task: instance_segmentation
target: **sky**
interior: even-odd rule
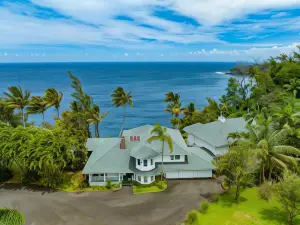
[[[77,62],[118,61],[122,62],[133,61],[232,61],[253,61],[254,58],[262,60],[284,53],[290,55],[300,43],[300,0],[0,0],[0,62]]]

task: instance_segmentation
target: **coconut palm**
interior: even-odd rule
[[[289,82],[291,83],[287,84],[284,84],[283,87],[288,91],[293,93],[295,90],[296,92],[300,91],[300,80],[296,78],[291,78]]]
[[[60,118],[59,112],[60,104],[62,100],[63,96],[63,93],[59,91],[59,92],[54,88],[50,88],[45,91],[45,96],[44,98],[47,103],[47,107],[51,107],[54,106],[57,112],[57,117]]]
[[[148,139],[148,143],[151,144],[153,140],[154,141],[161,141],[162,143],[162,149],[161,156],[162,154],[161,163],[161,182],[162,182],[164,170],[163,167],[163,161],[165,142],[166,142],[170,150],[170,153],[174,152],[173,151],[173,142],[171,136],[167,134],[167,129],[166,127],[162,127],[159,123],[156,123],[151,131],[151,135],[153,135]]]
[[[18,125],[22,125],[22,121],[21,114],[19,113],[14,113],[14,108],[11,108],[7,107],[6,103],[3,98],[0,98],[0,121],[4,122],[6,125],[10,125],[14,127],[17,127]]]
[[[174,94],[173,92],[169,92],[165,94],[166,96],[164,100],[164,102],[173,102],[174,104],[178,104],[180,101],[180,95],[178,93]]]
[[[300,112],[295,109],[294,104],[292,104],[290,103],[283,108],[279,107],[277,107],[276,111],[277,112],[273,114],[273,118],[277,119],[281,125],[282,127],[284,124],[288,124],[293,127],[296,122],[296,121],[300,119]]]
[[[48,105],[47,101],[45,101],[45,99],[39,96],[33,96],[31,101],[30,102],[28,107],[27,108],[27,114],[42,114],[43,123],[44,121],[45,123],[44,114],[45,112],[48,108],[47,104]]]
[[[94,104],[92,109],[90,110],[89,117],[90,117],[87,121],[92,124],[94,124],[95,130],[95,135],[98,139],[100,137],[99,128],[99,123],[101,123],[106,116],[107,116],[108,112],[100,114],[100,107],[96,104]]]
[[[183,114],[184,114],[186,118],[192,118],[198,111],[195,107],[194,103],[191,102],[190,104],[186,106],[183,110]]]
[[[173,117],[174,114],[174,118],[171,118],[171,123],[173,124],[173,128],[175,128],[178,124],[179,123],[174,124],[173,122],[175,121],[179,121],[179,115],[184,113],[185,108],[181,108],[181,103],[170,103],[172,104],[168,104],[167,108],[165,110],[166,112],[170,112]]]
[[[25,107],[29,104],[30,100],[30,91],[26,90],[25,90],[24,94],[22,88],[19,86],[12,86],[8,88],[9,92],[10,93],[4,92],[4,94],[6,97],[4,99],[5,102],[7,107],[10,108],[16,109],[16,108],[21,110],[23,127],[25,128],[25,118],[24,111]]]
[[[132,98],[131,91],[127,93],[122,87],[117,87],[113,92],[112,96],[111,94],[113,105],[115,105],[118,109],[118,107],[123,106],[124,106],[124,116],[121,129],[120,132],[119,137],[121,137],[123,132],[126,116],[126,108],[127,104],[131,106],[129,107],[133,107],[133,101],[131,100]]]
[[[23,225],[25,222],[24,215],[15,209],[4,208],[0,208],[0,224],[11,225]]]
[[[297,168],[297,160],[294,156],[300,156],[300,150],[294,147],[288,145],[284,145],[291,131],[289,127],[286,126],[282,129],[273,131],[271,126],[259,125],[254,126],[248,126],[250,140],[255,144],[254,150],[253,150],[260,161],[261,171],[261,175],[264,181],[265,175],[265,171],[268,171],[268,179],[271,179],[272,173],[274,168],[277,168],[281,170],[284,170],[288,168]]]

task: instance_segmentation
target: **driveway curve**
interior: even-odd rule
[[[107,192],[64,193],[60,191],[52,192],[48,189],[34,188],[11,184],[0,185],[0,207],[8,207],[15,208],[24,213],[26,220],[26,225],[141,225],[174,225],[181,224],[186,213],[193,209],[198,209],[200,202],[214,194],[223,192],[220,185],[216,180],[210,179],[205,180],[168,180],[168,188],[165,192],[134,195],[130,187],[123,187],[120,191]]]

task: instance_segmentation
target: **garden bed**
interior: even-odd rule
[[[156,181],[153,183],[148,185],[138,184],[134,184],[133,187],[133,193],[136,194],[150,193],[157,192],[161,192],[167,189],[167,182],[166,180],[162,181],[164,182]]]

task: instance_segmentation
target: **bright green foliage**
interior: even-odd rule
[[[177,128],[180,121],[179,116],[184,113],[187,112],[187,109],[182,108],[180,99],[180,95],[178,93],[174,94],[173,92],[169,92],[165,94],[166,96],[164,100],[164,102],[169,103],[166,108],[165,111],[171,113],[172,116],[170,120],[171,123],[173,128]],[[190,105],[190,107],[193,107],[193,105]],[[190,108],[191,110],[193,109],[191,108]]]
[[[33,96],[30,102],[28,107],[27,108],[27,114],[42,114],[43,123],[45,121],[44,116],[44,114],[48,107],[47,104],[48,104],[46,100],[43,98],[39,96]]]
[[[22,121],[24,128],[25,126],[25,117],[24,110],[27,105],[28,107],[28,105],[30,101],[30,93],[27,89],[23,94],[23,90],[19,85],[18,87],[14,86],[8,88],[9,92],[4,92],[5,97],[4,100],[5,105],[9,108],[16,109],[20,109],[21,111],[22,117]]]
[[[59,111],[61,100],[62,102],[63,94],[63,93],[59,91],[59,92],[54,88],[50,88],[45,91],[45,95],[44,99],[47,104],[46,105],[47,107],[51,107],[54,106],[57,111],[57,116],[59,119],[60,115]]]
[[[297,175],[289,173],[286,173],[281,181],[275,185],[275,193],[277,200],[281,203],[281,207],[288,213],[288,222],[290,225],[299,223],[294,222],[295,218],[300,215],[300,179]]]
[[[112,187],[112,182],[109,178],[106,182],[105,188],[106,187],[107,189],[111,189]]]
[[[121,137],[123,132],[126,116],[126,106],[127,104],[131,106],[129,107],[133,107],[133,103],[132,98],[131,91],[127,93],[122,87],[117,87],[113,92],[112,96],[111,94],[113,105],[115,105],[118,109],[118,107],[123,106],[124,106],[124,116],[121,129],[120,132],[119,137]]]
[[[206,200],[204,200],[200,205],[199,212],[202,214],[206,214],[208,212],[209,206],[209,202]]]
[[[195,210],[190,211],[186,216],[185,223],[185,225],[195,225],[199,224],[200,219],[199,217],[199,213]]]
[[[24,215],[15,209],[1,208],[0,209],[0,225],[24,225],[25,223]]]
[[[98,139],[100,136],[99,129],[99,125],[107,115],[109,113],[100,113],[100,108],[97,104],[93,104],[93,106],[89,112],[89,119],[87,121],[92,124],[94,124],[95,130],[95,135]]]
[[[162,127],[159,123],[156,123],[151,131],[151,135],[154,135],[148,139],[148,143],[152,144],[152,141],[158,141],[162,142],[161,163],[161,181],[162,183],[164,170],[163,168],[163,164],[164,148],[165,142],[166,142],[169,148],[171,154],[173,151],[173,142],[171,136],[167,134],[167,129],[166,127]]]
[[[271,200],[272,196],[273,186],[272,182],[266,182],[262,184],[261,185],[258,189],[258,194],[260,198],[268,202]]]
[[[231,146],[229,150],[225,155],[220,157],[217,161],[213,161],[213,163],[216,167],[216,171],[218,175],[224,175],[225,179],[224,180],[229,187],[234,186],[236,187],[235,192],[236,192],[235,197],[235,201],[239,203],[240,192],[245,188],[249,186],[253,185],[254,181],[253,173],[254,169],[253,159],[253,155],[249,149],[249,146],[242,144],[244,145],[237,145]]]

